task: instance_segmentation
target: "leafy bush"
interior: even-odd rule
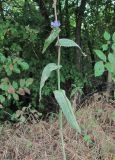
[[[104,72],[106,70],[112,75],[112,79],[115,83],[115,53],[114,55],[115,51],[115,32],[112,36],[107,32],[105,32],[104,35],[104,39],[105,39],[107,43],[102,45],[102,50],[95,50],[96,55],[99,57],[100,61],[96,62],[95,66],[94,70],[95,68],[95,76],[101,76]]]
[[[26,94],[30,94],[30,90],[29,88],[33,81],[33,80],[34,79],[30,78],[19,79],[19,75],[17,78],[17,81],[16,78],[17,74],[20,75],[23,71],[25,71],[29,69],[29,65],[23,59],[15,57],[16,58],[11,58],[10,56],[6,57],[1,53],[0,54],[0,72],[1,76],[0,83],[0,104],[1,108],[7,107],[5,108],[7,108],[12,101],[16,101],[15,102],[19,101],[19,97],[20,95],[23,96]]]
[[[106,39],[106,43],[102,45],[102,50],[95,50],[96,55],[97,55],[100,60],[101,61],[96,62],[94,67],[95,73],[95,77],[102,76],[105,71],[109,72],[108,73],[108,78],[109,76],[108,80],[111,81],[113,81],[115,84],[115,34],[114,32],[112,36],[107,32],[105,30],[104,36],[103,34],[105,41]],[[115,90],[114,92],[114,98],[115,96]]]

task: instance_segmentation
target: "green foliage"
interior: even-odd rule
[[[46,66],[43,71],[42,74],[41,80],[40,83],[40,93],[39,91],[40,97],[40,101],[41,99],[41,92],[44,85],[46,81],[50,76],[52,71],[57,70],[59,68],[60,70],[61,66],[58,67],[55,63],[50,63],[47,65]]]
[[[29,87],[33,82],[33,78],[28,78],[26,81],[26,87]]]
[[[74,41],[69,39],[63,38],[64,39],[59,39],[59,40],[56,45],[58,45],[64,47],[76,47],[80,48],[79,45],[77,45]]]
[[[21,124],[26,123],[29,117],[29,121],[31,117],[32,120],[34,118],[38,120],[41,116],[43,114],[39,113],[35,108],[34,110],[30,104],[29,106],[25,107],[24,107],[20,110],[18,110],[12,115],[11,119],[12,121],[16,121]]]
[[[109,50],[108,49],[108,44],[103,44],[102,47],[103,51]],[[103,52],[102,51],[102,53],[103,53]],[[103,58],[104,58],[104,57],[103,56]]]
[[[108,59],[111,64],[115,65],[115,54],[109,53],[108,55]]]
[[[70,124],[72,128],[74,128],[77,132],[81,133],[81,130],[76,120],[72,107],[70,102],[67,97],[66,98],[65,91],[63,90],[55,90],[54,93],[56,99],[64,114],[67,120]]]
[[[58,79],[57,77],[58,83],[58,90],[56,90],[54,91],[54,95],[59,105],[65,116],[67,120],[70,124],[72,128],[76,130],[77,132],[81,133],[81,130],[76,120],[71,104],[67,97],[66,98],[65,92],[64,90],[60,90],[60,81],[61,83],[60,78],[61,78],[60,75],[60,55],[61,53],[59,49],[58,54],[58,65],[54,64],[56,63],[51,63],[47,65],[46,66],[43,71],[42,74],[41,80],[40,83],[40,93],[39,91],[40,101],[41,99],[41,92],[44,85],[46,81],[50,76],[52,72],[52,71],[57,70],[57,75]],[[81,51],[81,49],[74,41],[67,39],[59,39],[59,32],[54,34],[54,30],[53,32],[46,40],[44,46],[43,53],[47,48],[55,39],[56,38],[57,38],[57,42],[56,45],[58,45],[60,47],[78,47]],[[60,120],[60,124],[62,127],[62,120]],[[60,30],[59,28],[57,29],[55,27],[55,30]],[[60,116],[61,118],[63,117],[61,116]],[[60,113],[61,115],[61,110]]]
[[[48,47],[58,36],[60,32],[60,29],[58,28],[54,28],[51,33],[50,35],[45,41],[42,53],[44,53]]]
[[[95,76],[98,77],[96,76],[101,76],[104,72],[105,71],[103,61],[99,61],[98,63],[97,61],[94,68],[95,72]]]
[[[57,46],[64,47],[77,47],[84,56],[86,56],[83,52],[80,46],[72,40],[64,38],[60,39],[59,39],[56,44]]]
[[[88,143],[92,143],[91,137],[88,135],[84,135],[84,138],[83,136],[84,141]]]
[[[34,108],[38,108],[42,105],[45,110],[48,105],[47,100],[43,99],[43,101],[39,104],[38,100],[40,76],[42,71],[43,66],[44,66],[50,62],[56,62],[57,54],[55,54],[55,50],[53,47],[49,47],[54,41],[55,44],[56,38],[60,32],[60,28],[53,28],[50,34],[50,22],[53,18],[52,13],[52,4],[46,1],[44,5],[46,9],[41,8],[44,6],[40,6],[37,0],[35,4],[33,1],[14,0],[16,1],[5,1],[1,1],[0,28],[0,75],[1,73],[0,84],[2,89],[0,89],[0,93],[5,99],[4,104],[1,103],[0,107],[5,106],[5,110],[11,105],[13,109],[20,108],[24,105],[20,99],[20,95],[23,95],[27,93],[30,94],[30,87],[32,93],[29,97],[30,102]],[[114,30],[113,15],[114,10],[114,6],[112,1],[106,3],[107,9],[105,11],[105,5],[102,1],[98,1],[96,4],[95,1],[87,1],[87,6],[86,4],[84,18],[81,18],[82,22],[81,29],[78,24],[79,18],[75,18],[79,15],[80,2],[78,5],[75,1],[68,1],[68,8],[67,5],[64,1],[60,1],[60,4],[58,8],[60,15],[61,30],[61,34],[60,38],[64,44],[61,46],[65,45],[65,49],[62,50],[62,58],[61,62],[63,67],[61,70],[61,85],[67,90],[68,97],[72,92],[72,94],[76,93],[77,89],[83,89],[84,85],[88,85],[91,84],[92,76],[92,72],[91,63],[95,61],[95,57],[91,56],[93,48],[97,48],[103,43],[102,47],[102,51],[106,57],[107,63],[103,62],[105,71],[108,68],[114,77],[114,65],[108,56],[110,52],[113,54],[115,39],[115,33],[110,37],[110,33],[105,32],[103,41],[101,35],[104,30],[110,30],[111,34]],[[53,71],[50,78],[47,82],[42,91],[42,94],[47,98],[57,87],[57,77]],[[88,56],[86,58],[81,58],[79,62],[79,50],[83,55],[83,53],[77,45],[77,44],[80,39],[80,45]],[[31,88],[31,84],[32,80],[26,80],[30,77],[34,78],[34,82]],[[42,47],[44,53],[48,47],[48,54],[42,54]],[[49,37],[46,40],[43,48],[43,42],[45,37]],[[76,67],[80,63],[82,69],[79,71],[80,68]],[[76,35],[76,31],[79,29],[80,31],[79,35]],[[8,82],[3,82],[5,78],[8,78]],[[7,93],[10,87],[10,91],[15,93]],[[99,11],[95,10],[98,4],[98,10]],[[77,47],[78,54],[76,54],[76,49]],[[23,101],[27,104],[25,98]],[[71,48],[66,48],[67,47],[75,46]],[[76,40],[75,42],[71,40],[70,39]],[[103,60],[98,57],[102,62]],[[75,87],[72,86],[74,83]],[[3,80],[1,83],[1,78]],[[78,10],[78,12],[74,11]],[[59,47],[55,47],[56,49]]]
[[[3,103],[5,102],[5,97],[1,95],[0,96],[0,102]]]
[[[104,34],[104,39],[108,41],[110,40],[111,36],[106,30]]]
[[[106,62],[106,57],[104,53],[100,50],[95,50],[96,55],[102,60],[105,62]]]
[[[112,45],[112,49],[115,53],[115,43],[113,43]]]
[[[0,65],[1,67],[0,72],[1,76],[0,83],[0,105],[1,105],[3,109],[9,110],[9,108],[8,107],[11,101],[15,102],[19,101],[19,96],[23,96],[27,93],[28,94],[30,94],[30,90],[29,88],[33,81],[33,79],[31,78],[27,78],[15,80],[15,76],[18,74],[19,76],[23,71],[27,71],[29,68],[28,62],[27,64],[22,58],[8,56],[7,58],[3,53],[0,53]],[[1,115],[0,113],[0,117],[1,119]]]
[[[95,76],[101,76],[107,68],[108,71],[112,76],[113,81],[115,81],[115,59],[114,50],[115,52],[113,45],[114,47],[114,33],[112,36],[107,32],[105,32],[104,35],[104,37],[107,42],[107,44],[102,45],[103,51],[105,51],[109,53],[107,54],[108,53],[104,54],[101,50],[95,50],[96,55],[103,61],[96,62],[94,69],[95,71]],[[107,47],[104,48],[103,46],[108,46],[108,41],[110,41],[111,39],[111,43],[109,43],[109,47],[105,48]],[[110,53],[109,51],[112,47],[112,51],[114,52]]]
[[[112,37],[113,42],[115,42],[115,32]]]
[[[72,92],[71,90],[70,98],[74,97],[77,93],[80,93],[80,95],[83,95],[83,86],[76,86],[74,83],[72,86]],[[78,83],[78,85],[79,85],[79,84]]]
[[[115,118],[115,111],[112,112],[112,117]]]

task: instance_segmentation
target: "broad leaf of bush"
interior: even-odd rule
[[[28,78],[26,81],[26,87],[29,87],[33,82],[33,78]]]
[[[18,89],[18,83],[15,81],[13,81],[12,86],[16,89]]]
[[[70,102],[66,96],[65,91],[63,90],[55,90],[54,93],[54,95],[56,99],[64,114],[67,120],[73,129],[74,129],[78,132],[81,133],[81,130],[76,120],[76,117],[75,116]]]
[[[113,43],[112,45],[112,49],[115,53],[115,43]]]
[[[40,97],[40,101],[41,99],[41,92],[44,85],[47,80],[50,76],[52,71],[59,69],[58,68],[58,65],[54,63],[48,63],[50,64],[46,65],[42,73],[40,84],[40,91],[39,93]],[[59,66],[60,69],[62,67],[60,66]]]
[[[14,64],[14,70],[12,70],[16,73],[20,74],[21,72],[17,65],[18,64]]]
[[[113,33],[112,39],[115,43],[115,33]]]
[[[6,57],[1,53],[0,54],[0,62],[4,63],[6,61]]]
[[[115,65],[113,63],[109,63],[109,62],[105,64],[105,66],[110,73],[115,74]]]
[[[2,95],[0,95],[0,101],[2,104],[5,100],[5,97]]]
[[[28,63],[24,62],[23,62],[20,64],[23,70],[28,70],[29,68],[29,67]]]
[[[26,83],[25,79],[20,79],[20,87],[24,87]]]
[[[13,96],[13,97],[17,102],[19,99],[19,98],[18,94],[14,93]]]
[[[104,33],[104,39],[108,41],[109,39],[110,41],[111,36],[110,35],[106,30]]]
[[[109,53],[108,58],[109,62],[113,64],[114,66],[115,64],[115,54]]]
[[[4,91],[8,91],[9,85],[5,83],[1,83],[3,84],[0,84],[0,88]]]
[[[109,50],[108,49],[108,44],[103,44],[102,47],[103,51]]]
[[[105,62],[106,62],[106,57],[102,51],[100,50],[94,50],[96,54],[99,58]]]
[[[42,53],[44,53],[48,47],[58,36],[60,32],[60,29],[58,28],[54,28],[56,29],[53,29],[51,33],[47,39],[45,41]]]
[[[100,76],[102,75],[104,71],[105,71],[103,62],[101,61],[100,61],[96,63],[94,67],[95,73],[95,77]]]

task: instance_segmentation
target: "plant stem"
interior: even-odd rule
[[[62,116],[63,114],[61,108],[59,114],[59,119],[60,129],[60,133],[62,146],[63,158],[65,160],[66,160],[65,146],[64,143],[63,133],[63,129]]]
[[[61,56],[61,48],[62,47],[58,46],[58,63],[57,61],[58,68],[57,72],[58,80],[58,90],[60,90],[60,69],[59,68]],[[56,3],[57,5],[57,0],[54,0],[53,7],[54,9],[55,21],[57,21],[57,10]],[[59,37],[58,35],[57,41],[59,41]]]
[[[59,114],[59,121],[60,127],[59,125],[60,129],[60,133],[62,146],[63,160],[66,160],[66,156],[64,143],[63,130],[63,121],[62,117],[63,113],[62,114],[62,109],[60,109]],[[61,58],[61,48],[62,47],[58,46],[58,59],[57,63],[58,67],[57,73],[58,85],[58,89],[59,91],[61,87],[60,86],[60,67],[59,69]],[[52,0],[54,1],[53,5],[54,9],[55,21],[57,21],[57,10],[56,3],[57,5],[57,0]],[[58,35],[57,41],[59,41],[59,37]]]
[[[60,67],[59,69],[60,64],[61,54],[61,48],[62,47],[58,46],[58,63],[57,61],[58,68],[57,72],[58,80],[58,90],[60,90]],[[58,39],[59,41],[59,36]]]

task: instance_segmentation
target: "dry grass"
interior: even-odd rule
[[[83,136],[79,135],[68,125],[64,118],[64,136],[66,152],[67,156],[67,160],[115,160],[115,146],[113,145],[113,141],[115,144],[115,127],[114,120],[111,115],[114,109],[114,104],[110,104],[105,102],[103,98],[99,99],[98,95],[94,95],[93,100],[90,98],[87,104],[86,101],[82,104],[84,107],[78,110],[76,113],[77,118],[79,123],[82,128],[84,134],[88,134],[91,138],[92,143],[84,142]],[[27,124],[19,126],[12,126],[9,124],[5,124],[0,127],[0,160],[63,160],[60,140],[58,124],[58,120],[54,123],[48,123],[41,121],[37,124]]]

